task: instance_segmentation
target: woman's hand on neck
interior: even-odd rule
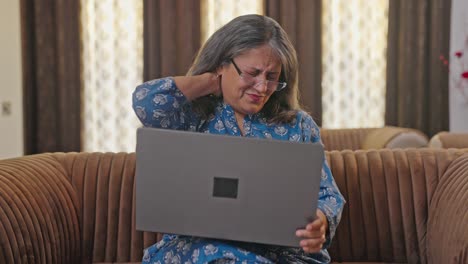
[[[188,76],[178,76],[174,77],[175,84],[188,100],[192,101],[196,99],[207,95],[212,94],[219,96],[221,94],[220,81],[221,76],[215,73],[208,72],[200,75]]]

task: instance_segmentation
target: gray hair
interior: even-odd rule
[[[279,81],[288,83],[283,90],[273,93],[261,111],[270,122],[280,123],[285,122],[291,122],[299,110],[297,80],[298,66],[296,52],[286,33],[276,21],[269,17],[258,15],[244,15],[234,19],[216,31],[206,42],[199,51],[187,75],[198,75],[207,72],[214,72],[220,67],[230,63],[230,60],[248,50],[268,44],[276,54],[281,62],[281,72]],[[213,114],[218,98],[208,96],[197,99],[193,102],[194,110],[206,118]]]

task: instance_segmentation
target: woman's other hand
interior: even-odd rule
[[[326,240],[326,232],[328,224],[326,217],[321,210],[317,210],[316,215],[317,213],[317,218],[312,222],[307,225],[305,229],[300,229],[296,231],[296,236],[302,238],[299,245],[305,252],[310,253],[315,253],[319,252],[322,248]]]

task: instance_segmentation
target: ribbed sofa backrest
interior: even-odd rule
[[[54,154],[56,158],[63,166],[67,172],[70,182],[76,191],[80,206],[78,210],[79,214],[81,235],[81,251],[83,263],[98,262],[141,262],[144,248],[154,244],[157,240],[157,234],[137,231],[135,230],[134,213],[134,186],[135,164],[135,154],[121,153],[68,153],[66,154]]]
[[[408,149],[406,150],[350,151],[333,151],[326,154],[336,181],[347,201],[341,222],[330,250],[333,261],[361,261],[390,262],[403,263],[426,263],[426,237],[428,217],[428,209],[435,190],[440,179],[451,162],[468,150],[454,150]]]
[[[367,135],[378,128],[356,128],[354,129],[321,129],[321,138],[326,150],[330,151],[333,150],[357,150],[362,148],[362,144]]]
[[[79,202],[73,187],[67,179],[66,172],[58,161],[49,154],[43,154],[0,161],[0,263],[80,263],[80,230],[78,212]]]

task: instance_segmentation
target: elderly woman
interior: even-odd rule
[[[137,87],[133,96],[133,108],[144,126],[237,136],[286,140],[298,142],[320,142],[319,129],[310,116],[299,108],[298,104],[297,75],[298,68],[295,50],[284,31],[277,22],[268,17],[257,15],[247,15],[236,18],[215,32],[202,48],[186,76],[168,77],[147,82]],[[296,235],[302,239],[296,248],[292,248],[174,235],[165,235],[161,241],[145,250],[142,263],[329,263],[330,258],[326,249],[330,244],[340,219],[344,200],[337,187],[327,164],[324,159],[316,220],[308,224],[305,229],[297,230]]]

